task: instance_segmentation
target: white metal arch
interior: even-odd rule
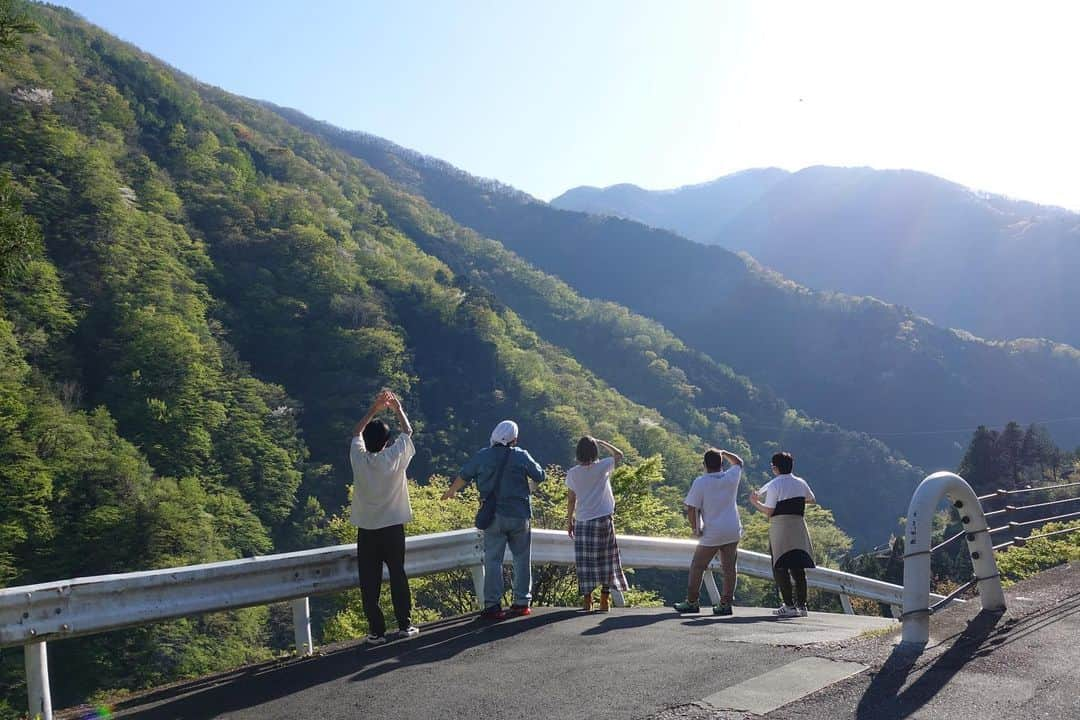
[[[986,518],[977,496],[965,480],[955,473],[941,471],[927,476],[915,490],[908,511],[905,537],[903,613],[902,639],[906,643],[926,644],[929,639],[930,578],[933,519],[942,498],[947,497],[960,514],[969,553],[972,559],[978,592],[984,610],[1004,610],[1006,606]]]

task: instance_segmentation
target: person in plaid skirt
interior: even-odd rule
[[[601,589],[599,610],[606,613],[610,607],[610,592],[612,587],[624,592],[629,587],[623,572],[613,522],[615,503],[610,479],[615,467],[622,459],[623,453],[608,442],[585,436],[579,440],[576,451],[577,465],[567,470],[566,483],[568,489],[567,532],[575,542],[575,562],[580,595],[583,599],[583,608],[587,611],[592,609],[592,592],[598,584]],[[599,459],[599,451],[601,447],[611,454],[608,458]]]

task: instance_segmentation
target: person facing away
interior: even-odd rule
[[[486,497],[494,491],[496,495],[495,515],[491,525],[483,531],[485,579],[482,618],[494,620],[531,613],[531,501],[530,480],[537,484],[545,480],[545,472],[526,450],[518,447],[518,425],[510,420],[502,420],[491,433],[489,447],[482,449],[467,461],[442,497],[444,501],[453,498],[468,482],[475,481],[481,497]],[[502,570],[505,551],[509,545],[513,560],[513,601],[508,610],[502,611],[501,600],[504,589]]]
[[[807,615],[807,587],[805,569],[814,568],[812,544],[804,518],[806,505],[815,503],[816,499],[808,484],[802,479],[792,474],[794,461],[790,452],[780,452],[772,455],[771,466],[774,478],[750,496],[750,502],[769,518],[769,543],[774,575],[783,604],[773,613],[781,619]]]
[[[568,488],[567,530],[575,545],[575,567],[584,610],[592,610],[592,591],[598,584],[601,588],[599,611],[609,612],[611,586],[623,592],[629,588],[622,567],[613,522],[615,501],[610,480],[615,467],[623,459],[623,453],[616,447],[605,441],[586,436],[579,440],[576,451],[577,464],[567,471],[565,482]],[[608,457],[599,460],[600,447],[612,454]]]
[[[358,574],[363,608],[370,627],[369,644],[386,643],[386,623],[379,601],[384,563],[388,569],[393,607],[398,627],[397,637],[412,637],[420,632],[411,622],[411,594],[405,570],[405,524],[411,521],[412,514],[405,470],[415,454],[411,426],[398,398],[391,391],[383,390],[376,398],[362,420],[355,426],[350,449],[350,461],[353,477],[352,524],[357,527]],[[395,413],[401,432],[389,445],[390,429],[384,421],[374,416],[387,407]]]
[[[700,613],[699,595],[702,578],[713,558],[719,555],[723,580],[720,602],[712,608],[714,615],[733,615],[732,603],[737,579],[737,547],[742,535],[742,527],[736,504],[736,498],[741,478],[743,460],[733,452],[713,448],[704,453],[703,462],[705,473],[694,480],[684,502],[692,534],[699,539],[690,565],[686,600],[673,606],[680,613]],[[728,470],[723,469],[725,459],[729,464]]]

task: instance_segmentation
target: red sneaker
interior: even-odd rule
[[[505,617],[511,617],[526,616],[531,614],[531,608],[526,605],[511,605],[505,613]]]

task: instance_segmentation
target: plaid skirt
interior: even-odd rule
[[[628,590],[628,584],[624,575],[614,529],[612,515],[584,521],[575,521],[575,561],[580,595],[590,594],[597,585],[608,586],[621,590]]]

